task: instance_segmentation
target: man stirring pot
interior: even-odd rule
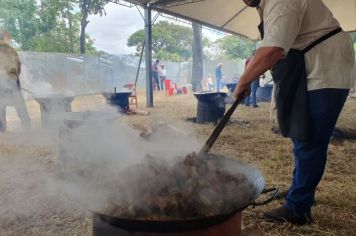
[[[295,167],[291,186],[287,192],[285,205],[264,213],[265,219],[277,222],[287,221],[296,224],[308,224],[312,222],[311,213],[316,188],[322,177],[326,165],[328,144],[333,130],[351,87],[351,73],[354,62],[354,51],[350,36],[340,28],[339,24],[330,11],[321,0],[243,0],[249,7],[256,7],[261,19],[260,30],[262,41],[261,46],[239,81],[234,93],[235,98],[241,99],[250,93],[250,84],[263,73],[272,68],[273,77],[276,88],[276,95],[277,115],[281,132],[283,136],[291,138],[293,143],[294,161]]]

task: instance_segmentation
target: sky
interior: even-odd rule
[[[94,45],[98,50],[102,50],[111,54],[130,54],[135,52],[135,48],[126,46],[128,37],[138,30],[143,29],[144,27],[144,22],[142,17],[136,7],[131,8],[117,4],[109,3],[105,8],[106,12],[106,16],[93,15],[88,18],[90,22],[87,27],[87,32],[95,41]],[[223,36],[223,34],[209,29],[203,29],[203,35],[211,40],[215,40]],[[159,17],[156,21],[163,20],[171,20],[165,17]],[[153,12],[152,15],[152,19],[157,14]],[[144,10],[140,9],[142,14]],[[178,24],[183,24],[179,22],[175,22]]]

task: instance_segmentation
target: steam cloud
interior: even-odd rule
[[[21,215],[29,216],[62,209],[69,206],[83,207],[83,209],[101,209],[106,199],[108,192],[113,191],[110,186],[101,183],[103,177],[111,181],[122,170],[127,167],[144,161],[146,154],[162,157],[168,161],[175,156],[180,155],[184,156],[200,147],[202,143],[195,139],[188,133],[183,132],[178,129],[163,125],[162,129],[158,129],[149,140],[140,137],[140,132],[126,125],[115,109],[111,107],[104,107],[101,111],[93,112],[77,112],[57,114],[51,117],[51,122],[47,124],[46,129],[38,128],[27,131],[15,132],[0,134],[0,151],[2,157],[0,161],[0,186],[5,186],[2,190],[0,206],[0,215],[16,216]]]
[[[195,138],[183,128],[179,128],[163,123],[152,135],[149,140],[140,137],[140,131],[132,128],[117,113],[112,107],[106,107],[100,111],[94,112],[76,112],[57,114],[51,118],[46,130],[34,129],[23,138],[15,137],[9,145],[32,147],[37,147],[32,156],[42,157],[41,161],[30,159],[25,155],[32,154],[24,152],[8,157],[12,159],[1,166],[5,176],[0,182],[1,186],[7,186],[9,190],[0,206],[0,214],[24,214],[28,215],[52,209],[62,209],[64,203],[63,198],[69,198],[73,202],[68,205],[76,204],[84,209],[100,212],[105,208],[112,194],[118,191],[115,187],[115,182],[119,181],[124,182],[131,193],[135,193],[135,180],[142,180],[146,173],[132,172],[123,178],[120,173],[128,167],[142,163],[147,161],[147,154],[161,158],[162,162],[158,164],[170,166],[174,164],[175,157],[184,156],[199,149],[203,143]],[[232,174],[237,168],[226,166],[226,170]],[[138,198],[135,203],[139,205],[146,204]],[[223,196],[217,195],[220,199],[221,202],[225,200]],[[239,171],[247,174],[248,169]],[[203,194],[211,194],[207,189]]]
[[[66,170],[64,171],[63,186],[68,194],[90,208],[91,209],[102,209],[107,202],[107,198],[110,193],[117,191],[114,186],[107,186],[106,183],[114,183],[120,172],[129,166],[144,162],[147,154],[162,158],[168,163],[176,156],[184,156],[201,147],[202,143],[192,137],[189,133],[185,133],[174,127],[168,125],[164,125],[155,132],[149,140],[139,137],[139,130],[134,130],[121,122],[120,118],[116,119],[111,113],[83,113],[72,119],[63,119],[67,120],[60,129],[59,151],[60,161],[66,166]],[[135,175],[140,175],[144,173],[135,173]],[[130,188],[135,188],[135,186],[127,186]],[[127,176],[128,179],[135,176]]]

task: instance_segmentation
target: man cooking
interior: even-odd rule
[[[346,32],[342,31],[338,22],[321,0],[243,0],[249,7],[256,7],[261,19],[260,30],[262,41],[261,46],[241,77],[234,92],[235,98],[241,99],[250,93],[250,84],[271,67],[276,88],[276,97],[277,113],[280,129],[283,135],[290,138],[293,142],[294,162],[295,166],[292,183],[287,195],[285,205],[264,213],[265,219],[276,222],[287,221],[296,224],[308,224],[312,222],[311,213],[311,207],[314,201],[315,190],[323,175],[327,158],[328,144],[334,127],[351,87],[351,73],[354,62],[354,52],[350,36]]]
[[[6,131],[6,106],[14,106],[16,109],[18,115],[21,120],[23,128],[29,128],[31,123],[23,97],[20,88],[20,82],[19,77],[21,70],[21,63],[18,55],[14,48],[10,46],[11,36],[8,32],[0,29],[0,132]]]

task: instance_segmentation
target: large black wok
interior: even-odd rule
[[[102,206],[101,208],[90,199],[98,201],[98,197],[92,196],[96,193],[100,192],[100,188],[91,186],[75,185],[79,188],[76,192],[79,194],[73,196],[87,208],[103,221],[113,226],[130,231],[163,233],[176,232],[184,232],[204,229],[214,225],[222,223],[237,213],[250,206],[264,205],[270,202],[279,194],[277,189],[264,190],[265,186],[264,178],[258,170],[238,160],[219,155],[215,155],[207,153],[221,132],[229,118],[235,109],[239,101],[235,101],[233,105],[225,115],[201,150],[197,158],[208,161],[214,166],[214,171],[218,170],[229,175],[239,174],[244,176],[244,183],[247,185],[239,185],[235,186],[247,186],[249,187],[236,188],[237,191],[227,199],[234,201],[236,192],[236,197],[237,201],[232,204],[228,211],[223,212],[217,211],[215,215],[197,217],[193,218],[185,217],[181,219],[173,220],[149,220],[134,217],[130,218],[119,215],[113,215],[104,211]],[[255,201],[262,193],[274,191],[270,199],[260,202]],[[221,196],[221,201],[226,201],[227,198],[224,198],[225,192],[218,192],[218,200]],[[84,195],[80,188],[84,190],[92,190],[97,191]],[[137,169],[134,175],[141,175],[139,169]],[[130,188],[135,188],[135,182],[131,182]],[[205,176],[209,176],[209,167]],[[112,188],[116,188],[112,185],[108,185]],[[193,195],[190,197],[198,197]],[[140,178],[145,182],[145,179]],[[86,182],[81,183],[85,185]],[[119,181],[115,179],[113,181]]]
[[[195,218],[190,218],[179,220],[165,220],[159,221],[136,219],[132,219],[124,218],[119,215],[109,215],[103,212],[99,209],[95,209],[94,205],[88,204],[85,207],[91,211],[103,221],[113,226],[130,231],[143,232],[168,233],[171,232],[184,232],[208,228],[209,227],[224,222],[237,213],[250,206],[264,205],[272,201],[278,193],[277,189],[264,190],[265,184],[264,178],[258,170],[237,160],[218,155],[206,154],[206,159],[213,159],[216,166],[229,173],[243,173],[247,178],[253,189],[250,196],[247,197],[246,201],[242,202],[236,208],[229,212],[223,212],[220,214],[207,217]],[[267,200],[260,202],[256,202],[256,199],[262,194],[260,193],[273,192],[272,196]],[[222,197],[225,193],[221,193]]]

